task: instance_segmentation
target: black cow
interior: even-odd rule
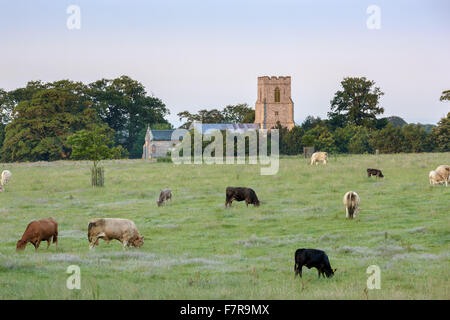
[[[318,277],[325,274],[328,278],[333,276],[337,269],[332,269],[330,265],[328,257],[324,251],[315,249],[306,249],[302,248],[295,251],[295,264],[294,266],[295,276],[300,275],[302,278],[302,267],[305,266],[309,269],[315,267],[318,271]]]
[[[375,176],[381,178],[383,178],[384,177],[381,171],[381,170],[376,169],[372,169],[368,168],[367,171],[368,177]]]
[[[227,187],[226,190],[226,201],[225,206],[229,205],[231,208],[232,201],[234,200],[239,201],[243,201],[245,200],[247,207],[249,203],[259,207],[260,203],[254,190],[250,188],[242,187]]]

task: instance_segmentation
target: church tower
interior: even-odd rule
[[[279,121],[283,127],[287,127],[290,131],[295,126],[294,121],[294,109],[293,102],[291,98],[291,77],[289,76],[272,77],[265,76],[261,77],[258,77],[257,94],[257,100],[255,104],[255,123],[259,124],[261,129],[269,129],[275,127]]]

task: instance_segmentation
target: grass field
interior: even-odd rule
[[[0,170],[9,169],[14,176],[0,196],[0,299],[450,299],[450,187],[429,185],[427,173],[441,164],[449,164],[450,153],[435,154],[360,155],[331,157],[327,166],[310,166],[309,161],[298,157],[281,158],[279,174],[272,176],[261,176],[257,165],[179,165],[131,160],[105,162],[105,188],[90,188],[90,172],[88,162],[71,162],[0,164]],[[132,219],[145,237],[144,247],[124,251],[118,241],[103,242],[92,251],[88,249],[87,222],[94,217],[118,217]],[[30,220],[51,217],[59,222],[59,244],[46,250],[45,241],[36,253],[31,243],[23,252],[16,253],[15,246]],[[316,269],[303,269],[303,279],[294,279],[294,251],[301,247],[322,249],[328,254],[332,267],[337,269],[336,275],[329,279],[318,279]],[[258,209],[235,201],[231,209],[224,209],[226,186],[246,186],[254,189],[262,203]],[[350,190],[356,191],[361,199],[361,212],[356,220],[346,220],[342,200],[344,193]],[[381,268],[381,290],[366,290],[367,267],[374,264]],[[67,267],[74,264],[81,267],[81,290],[66,289]],[[171,187],[174,201],[163,207],[156,206],[160,188]],[[365,170],[369,167],[382,169],[385,179],[367,178]]]

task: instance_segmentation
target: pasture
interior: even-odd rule
[[[177,165],[139,160],[105,161],[105,187],[95,189],[90,186],[90,164],[86,162],[70,162],[0,164],[0,168],[10,170],[13,176],[4,193],[0,193],[0,299],[450,299],[450,187],[429,185],[428,173],[439,165],[450,163],[450,153],[430,154],[360,155],[330,157],[327,165],[309,166],[310,160],[297,157],[280,158],[280,170],[276,176],[261,176],[259,165]],[[88,249],[87,224],[91,218],[117,217],[132,219],[146,240],[142,248],[123,251],[120,242],[114,240],[108,244],[101,239],[94,251]],[[52,217],[59,223],[59,239],[57,248],[52,244],[48,250],[44,241],[37,252],[30,243],[23,252],[16,253],[15,247],[30,220]],[[294,253],[297,248],[316,248],[326,251],[336,275],[331,279],[318,278],[316,269],[303,268],[303,278],[294,278]],[[261,202],[261,207],[245,206],[245,202],[234,202],[231,208],[225,209],[225,190],[226,186],[246,186],[254,189]],[[353,220],[346,220],[343,196],[349,190],[357,191],[361,199],[359,216]],[[381,270],[381,290],[366,290],[366,268],[377,264]],[[81,290],[67,290],[66,284],[68,265],[78,265],[81,269]],[[159,208],[156,203],[161,188],[172,188],[173,202]],[[366,168],[377,168],[383,171],[385,179],[367,178]]]

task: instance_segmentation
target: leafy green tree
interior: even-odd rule
[[[340,127],[336,128],[333,134],[334,139],[336,144],[337,151],[340,153],[346,153],[350,150],[348,150],[348,145],[350,141],[351,138],[356,134],[357,130],[358,127],[353,124],[349,124],[342,128]]]
[[[255,117],[255,110],[249,106],[245,103],[241,104],[233,105],[228,105],[224,108],[222,112],[225,123],[254,123]]]
[[[130,153],[130,157],[135,158],[141,157],[142,153],[142,148],[138,153],[133,147],[141,132],[146,129],[148,124],[163,123],[168,123],[164,116],[170,113],[161,99],[148,95],[142,84],[126,76],[121,76],[120,78],[99,80],[89,85],[88,95],[93,100],[93,106],[97,111],[102,121],[103,121],[116,132],[115,138],[116,144],[122,144]]]
[[[13,119],[6,127],[5,137],[2,148],[2,160],[7,162],[16,161],[58,160],[67,158],[70,154],[71,149],[66,142],[68,136],[79,130],[90,127],[99,121],[96,114],[95,110],[90,107],[88,100],[67,90],[53,89],[43,89],[35,93],[30,100],[23,100],[14,107],[13,114]]]
[[[402,151],[402,136],[400,128],[395,128],[390,122],[386,127],[380,130],[374,131],[370,138],[369,143],[370,147],[374,150],[378,149],[382,153],[397,153]]]
[[[280,137],[282,147],[280,146],[280,153],[291,155],[295,155],[303,153],[303,149],[302,138],[304,134],[304,130],[299,126],[294,126],[291,130],[286,132],[282,137]]]
[[[349,123],[359,126],[363,125],[364,126],[373,127],[376,120],[376,115],[384,113],[384,108],[379,107],[379,99],[384,94],[378,87],[374,87],[375,83],[376,82],[368,80],[364,77],[359,78],[355,77],[346,77],[341,83],[343,90],[336,91],[334,98],[330,101],[331,105],[331,111],[327,114],[331,121],[335,121],[337,117],[341,126],[344,126]]]
[[[401,127],[402,141],[402,151],[410,153],[413,152],[417,153],[418,152],[423,152],[432,151],[430,140],[430,134],[427,134],[424,128],[418,125],[413,124],[409,124]]]
[[[441,96],[440,99],[442,101],[450,101],[450,90],[446,90],[444,91],[443,91]]]
[[[372,152],[372,150],[370,146],[370,141],[371,133],[369,129],[365,127],[361,126],[359,126],[355,128],[355,133],[350,139],[348,143],[348,151],[351,153],[356,154],[360,154]]]
[[[306,118],[301,125],[301,126],[305,132],[316,127],[318,125],[322,125],[324,124],[324,120],[323,120],[319,117],[307,116]]]
[[[306,132],[302,138],[302,144],[305,146],[314,146],[316,151],[325,151],[331,153],[337,152],[335,141],[333,135],[329,129],[324,125],[318,125]]]
[[[432,137],[435,147],[437,151],[445,152],[449,152],[450,150],[450,111],[448,114],[447,112],[447,117],[442,118],[438,123],[437,127],[433,128],[432,131]]]

